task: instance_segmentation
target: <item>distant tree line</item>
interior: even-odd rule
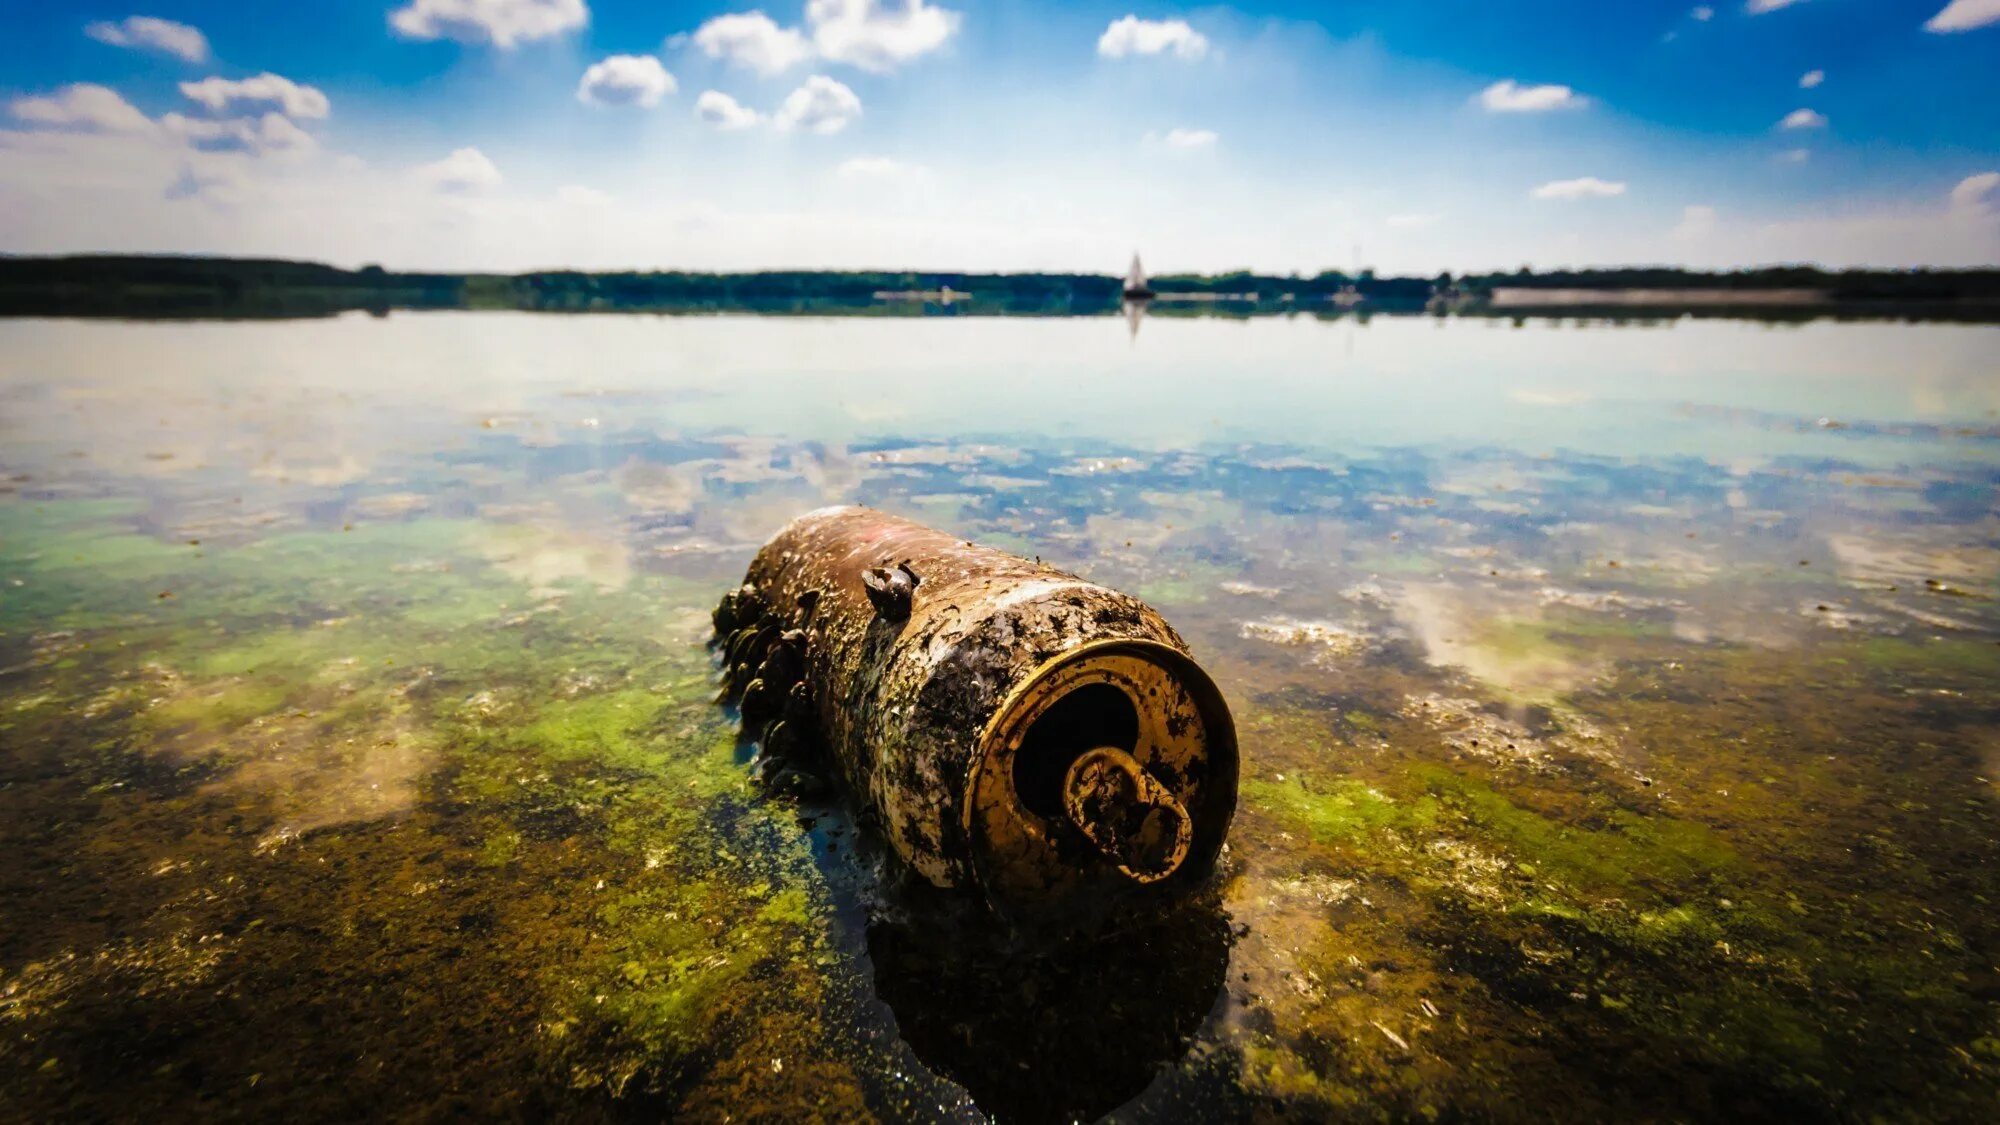
[[[411,273],[372,266],[351,270],[313,262],[190,256],[84,255],[65,257],[0,257],[0,314],[290,316],[407,308],[506,308],[561,311],[734,309],[791,311],[878,309],[882,293],[932,306],[1024,313],[1087,314],[1113,309],[1121,300],[1122,278],[1087,274],[860,271],[766,271],[742,273],[541,271],[519,274]],[[1420,307],[1437,295],[1474,303],[1497,288],[1712,290],[1798,289],[1825,292],[1833,301],[1859,304],[2000,305],[2000,268],[1953,270],[1827,270],[1798,265],[1714,273],[1656,266],[1401,277],[1379,277],[1371,270],[1280,276],[1244,272],[1160,275],[1150,281],[1155,291],[1167,297],[1200,295],[1266,306],[1325,304],[1354,297],[1381,308]]]
[[[84,255],[52,258],[0,257],[0,313],[16,314],[300,316],[363,309],[459,307],[468,280],[463,275],[389,272],[377,267],[349,270],[312,262],[208,257]]]
[[[1378,277],[1373,270],[1362,270],[1352,274],[1328,270],[1309,277],[1295,274],[1285,276],[1263,275],[1244,270],[1207,275],[1173,274],[1150,278],[1150,285],[1157,293],[1253,297],[1260,302],[1291,300],[1297,302],[1323,301],[1349,291],[1374,303],[1420,306],[1434,294],[1434,279],[1421,277]]]
[[[1825,292],[1835,301],[1913,300],[1918,301],[1984,300],[2000,299],[2000,268],[1827,271],[1814,266],[1792,265],[1730,271],[1710,272],[1660,266],[1577,269],[1536,272],[1526,267],[1513,272],[1467,275],[1458,279],[1459,288],[1472,292],[1487,292],[1500,287],[1558,289],[1812,290]]]
[[[547,271],[501,279],[498,289],[485,294],[497,302],[538,309],[608,309],[662,307],[753,307],[818,302],[870,302],[880,293],[952,293],[955,299],[996,303],[1010,310],[1066,310],[1079,307],[1096,308],[1117,303],[1121,289],[1118,279],[1087,275],[1038,273],[998,274],[865,271],[770,271],[735,273]]]

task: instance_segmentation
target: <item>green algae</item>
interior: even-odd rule
[[[1133,471],[1075,483],[1067,454],[1018,449],[1004,470],[1048,487],[966,494],[962,464],[837,480],[776,480],[789,452],[752,435],[741,453],[602,433],[400,455],[358,486],[260,488],[249,499],[272,521],[186,542],[187,498],[216,484],[111,482],[145,501],[0,501],[0,593],[0,896],[23,904],[0,930],[0,1079],[24,1117],[183,1116],[192,1104],[229,1116],[745,1120],[1068,1116],[1009,1091],[1131,1028],[1156,1029],[1130,1083],[1076,1086],[1122,1119],[1463,1118],[1674,1119],[1726,1116],[1982,1120],[2000,1088],[1994,735],[2000,677],[1989,602],[1842,584],[1814,536],[1880,519],[1823,483],[1709,466],[1564,462],[1533,509],[1493,520],[1423,477],[1494,466],[1400,454],[1330,472],[1225,450],[1132,455]],[[1045,555],[1165,605],[1237,709],[1245,782],[1220,886],[1234,941],[1198,971],[1167,957],[1099,1019],[1064,972],[995,955],[985,975],[916,972],[946,936],[826,809],[775,799],[754,784],[702,647],[705,611],[740,572],[741,553],[787,513],[856,495],[898,510],[949,513],[969,537]],[[665,513],[624,504],[606,464],[668,464],[703,482],[692,503]],[[1620,516],[1638,490],[1686,497],[1703,554],[1645,550],[1662,518]],[[1347,649],[1257,644],[1240,630],[1264,614],[1340,622],[1364,642]],[[1423,649],[1408,610],[1425,589],[1447,595],[1449,631],[1476,660]],[[424,514],[361,502],[388,490],[436,500]],[[1759,515],[1721,511],[1721,489],[1748,485]],[[1379,496],[1432,494],[1434,512],[1378,508]],[[1843,632],[1808,612],[1822,600],[1857,611]],[[1899,500],[1897,520],[1937,528],[1937,513]],[[1221,598],[1218,584],[1248,575],[1270,589]],[[1946,529],[1977,558],[1985,524]],[[1125,531],[1158,529],[1160,547],[1127,547]],[[1123,521],[1119,535],[1078,536],[1096,520]]]
[[[1242,783],[1239,800],[1259,813],[1275,816],[1326,843],[1365,843],[1369,836],[1385,831],[1411,832],[1433,823],[1441,811],[1439,803],[1426,797],[1403,804],[1362,782],[1343,779],[1315,781],[1303,777],[1285,781],[1247,780]]]
[[[336,847],[342,838],[395,825],[406,869],[443,845],[494,877],[458,909],[490,935],[513,913],[508,898],[556,864],[590,869],[561,904],[510,946],[532,956],[501,972],[538,982],[527,993],[541,998],[518,1030],[532,1065],[578,1094],[679,1096],[690,1076],[726,1062],[731,1048],[793,1058],[806,1074],[828,1061],[807,1014],[818,1008],[825,974],[805,971],[826,942],[825,905],[806,846],[783,812],[749,802],[733,739],[712,706],[708,660],[695,644],[665,642],[658,623],[709,600],[711,589],[643,578],[623,590],[565,590],[554,603],[463,551],[472,528],[448,521],[274,537],[256,544],[187,553],[117,527],[130,511],[49,504],[13,517],[8,534],[33,535],[37,547],[7,561],[28,567],[29,585],[55,586],[30,603],[8,598],[9,619],[143,635],[144,646],[98,646],[82,654],[89,668],[40,666],[59,689],[107,675],[131,680],[90,730],[128,730],[125,744],[203,764],[203,784],[164,801],[193,813],[222,799],[242,818],[239,843],[216,839],[199,862],[213,871]],[[14,708],[14,722],[61,743],[60,715]],[[38,1073],[57,1091],[85,1078],[56,1064]],[[392,757],[412,769],[384,776],[384,745],[422,748]],[[119,595],[134,582],[171,588],[173,597]],[[115,777],[121,760],[113,756],[85,772]]]
[[[1670,1075],[1702,1067],[1736,1104],[1819,1114],[1864,1103],[1886,1105],[1927,1066],[1942,1065],[1965,1084],[1931,1106],[1944,1117],[1972,1112],[2000,1076],[1969,1047],[1994,1023],[1993,1007],[1963,983],[1991,975],[1991,930],[1982,913],[1953,913],[1935,894],[1937,861],[1896,843],[1922,834],[1878,826],[1871,855],[1903,870],[1891,890],[1856,896],[1845,864],[1800,865],[1826,843],[1823,827],[1878,810],[1885,795],[1967,787],[1970,779],[1876,753],[1829,776],[1814,727],[1771,729],[1757,755],[1718,759],[1761,773],[1779,820],[1744,823],[1726,786],[1686,786],[1668,798],[1582,771],[1555,784],[1449,758],[1443,746],[1391,771],[1357,760],[1366,781],[1313,771],[1245,781],[1243,814],[1253,825],[1266,817],[1311,846],[1286,864],[1344,880],[1347,901],[1375,900],[1376,908],[1345,916],[1300,962],[1313,980],[1338,980],[1360,946],[1392,947],[1399,977],[1459,981],[1455,1029],[1438,1023],[1434,1050],[1451,1064],[1431,1077],[1463,1109],[1488,1093],[1463,1082],[1483,1058],[1519,1071],[1544,1062],[1497,1044],[1525,1008],[1574,1048],[1645,1060],[1629,1070],[1633,1084],[1582,1090],[1576,1112],[1596,1113],[1636,1097],[1677,1105],[1689,1092]],[[1339,1109],[1386,1103],[1421,1112],[1398,1083],[1298,1047],[1325,1038],[1365,1041],[1371,1028],[1438,998],[1411,993],[1394,1009],[1372,983],[1346,1016],[1333,997],[1297,1010],[1279,1004],[1282,1037],[1246,1050],[1247,1074],[1273,1095]],[[1712,769],[1701,740],[1739,737],[1726,712],[1690,730],[1685,706],[1623,694],[1594,696],[1583,704],[1599,724],[1644,732],[1654,711],[1678,728],[1660,737],[1651,771],[1676,778],[1689,758]],[[1873,643],[1861,638],[1806,661],[1715,653],[1680,679],[1712,676],[1735,692],[1754,692],[1766,676],[1843,675]],[[1879,697],[1858,693],[1825,720],[1864,733]],[[1847,798],[1831,807],[1790,804],[1780,795],[1796,787]],[[1940,802],[1905,799],[1912,828]],[[1990,901],[1994,877],[1987,866],[1975,901]],[[1320,743],[1339,746],[1343,726],[1330,723]],[[1993,849],[1990,807],[1977,836]],[[1251,743],[1272,725],[1252,718]],[[1285,740],[1307,737],[1291,722]]]

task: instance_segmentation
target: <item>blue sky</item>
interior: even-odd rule
[[[2000,262],[2000,0],[1735,0],[1707,5],[1636,0],[1366,0],[1193,6],[957,0],[771,0],[755,4],[671,4],[600,0],[370,0],[280,5],[165,0],[133,8],[41,2],[10,14],[0,65],[0,249],[17,252],[132,250],[281,255],[415,267],[1116,269],[1135,247],[1159,270],[1475,269],[1622,262],[1962,265]]]

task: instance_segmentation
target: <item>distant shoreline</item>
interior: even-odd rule
[[[750,313],[850,315],[1106,315],[1122,307],[1122,280],[1112,275],[858,271],[761,271],[740,273],[543,271],[503,274],[351,270],[312,262],[180,256],[81,255],[60,257],[0,257],[0,316],[252,319],[325,316],[351,311],[504,310],[559,312]],[[1812,267],[1783,267],[1712,274],[1660,266],[1417,278],[1326,272],[1311,277],[1235,274],[1154,276],[1153,311],[1162,316],[1209,315],[1429,313],[1515,317],[1746,315],[1776,319],[1847,317],[2000,322],[2000,269],[1823,271]]]

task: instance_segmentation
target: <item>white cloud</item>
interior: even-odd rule
[[[891,180],[919,178],[928,172],[923,167],[887,157],[864,156],[851,158],[841,163],[836,170],[836,175],[842,179],[857,180]]]
[[[261,116],[234,120],[218,120],[188,117],[177,113],[169,113],[160,118],[160,125],[169,135],[178,138],[198,151],[253,155],[282,154],[293,155],[311,152],[317,148],[316,140],[283,114],[269,111]]]
[[[190,63],[200,63],[209,59],[209,44],[201,31],[193,26],[154,17],[133,16],[119,22],[97,21],[86,26],[85,33],[92,39],[116,47],[154,51],[174,56]]]
[[[439,191],[457,194],[473,193],[498,187],[504,179],[499,170],[484,154],[474,147],[465,147],[456,150],[444,159],[415,168],[412,173],[419,182]]]
[[[1791,6],[1803,0],[1748,0],[1746,11],[1751,15],[1763,14],[1780,10]]]
[[[1548,182],[1534,189],[1531,193],[1532,198],[1543,200],[1568,200],[1622,196],[1627,190],[1627,184],[1588,176],[1574,179]]]
[[[764,120],[761,114],[744,106],[727,94],[714,90],[708,90],[701,94],[695,104],[695,114],[703,121],[721,130],[730,131],[752,128]]]
[[[1924,25],[1926,30],[1935,33],[1947,33],[1964,31],[2000,22],[2000,0],[1952,0],[1948,5]]]
[[[1683,210],[1682,218],[1671,232],[1672,237],[1678,241],[1693,241],[1702,239],[1713,233],[1718,223],[1718,212],[1714,207],[1705,205],[1688,205]]]
[[[1182,149],[1211,148],[1219,139],[1218,134],[1212,130],[1177,127],[1167,132],[1162,139],[1167,146]]]
[[[938,8],[924,0],[809,0],[805,18],[811,27],[813,45],[820,57],[881,74],[941,47],[957,29],[962,19],[960,12]]]
[[[169,201],[197,199],[219,207],[226,208],[242,203],[246,199],[242,178],[226,171],[211,170],[198,173],[191,165],[184,165],[162,194],[163,199]]]
[[[565,185],[557,189],[555,196],[558,203],[568,206],[580,208],[603,208],[611,206],[614,202],[613,197],[602,191],[582,185]]]
[[[1690,13],[1693,19],[1700,22],[1706,22],[1712,19],[1715,13],[1713,8],[1705,5],[1694,8]]]
[[[615,107],[622,106],[655,107],[666,95],[677,91],[677,82],[654,56],[614,55],[597,62],[587,69],[579,83],[576,94],[578,100],[588,104]]]
[[[1805,89],[1812,89],[1821,85],[1825,79],[1825,71],[1816,69],[1803,74],[1799,80],[1799,87]]]
[[[1407,230],[1425,229],[1434,226],[1442,220],[1443,216],[1436,213],[1410,213],[1388,216],[1383,223],[1392,229]]]
[[[407,164],[365,165],[325,150],[293,161],[204,152],[171,141],[164,129],[114,134],[0,128],[0,250],[57,254],[87,247],[116,252],[189,252],[315,259],[419,269],[516,270],[562,264],[585,268],[758,269],[780,264],[862,269],[887,263],[922,269],[1103,269],[1129,260],[1135,228],[1107,227],[1102,217],[1120,196],[1116,183],[1081,199],[1051,196],[1024,213],[1012,188],[977,176],[946,192],[925,190],[925,180],[837,180],[833,167],[855,151],[917,159],[899,152],[846,146],[846,134],[811,151],[769,152],[734,182],[716,182],[706,193],[620,191],[608,205],[560,198],[557,184],[602,184],[576,170],[547,180],[506,165],[507,181],[476,196],[421,189]],[[1947,203],[1957,183],[2000,166],[1985,160],[1892,202],[1789,197],[1743,212],[1726,199],[1682,196],[1652,221],[1620,223],[1554,251],[1541,222],[1587,220],[1589,211],[1633,211],[1655,186],[1616,199],[1565,203],[1488,199],[1489,221],[1466,225],[1445,201],[1411,200],[1403,206],[1448,212],[1433,230],[1391,230],[1350,209],[1314,211],[1304,223],[1281,207],[1149,213],[1146,230],[1176,224],[1176,247],[1147,253],[1185,268],[1216,270],[1247,263],[1263,272],[1318,269],[1311,248],[1292,258],[1301,239],[1330,230],[1376,231],[1384,271],[1429,273],[1510,264],[1553,253],[1569,260],[1681,262],[1714,269],[1795,260],[1838,266],[1975,266],[2000,261],[2000,200],[1977,179],[1957,195],[1985,207]],[[670,177],[683,160],[672,152],[633,152],[619,174],[634,186]],[[1713,234],[1687,242],[1669,237],[1688,202],[1713,203],[1719,211]],[[756,187],[774,175],[825,179],[824,189],[763,205]]]
[[[1808,162],[1811,156],[1811,150],[1802,147],[1786,150],[1778,154],[1777,159],[1780,163],[1801,164]]]
[[[1488,86],[1476,97],[1479,104],[1490,112],[1538,112],[1567,108],[1576,108],[1587,104],[1588,99],[1578,95],[1569,86],[1553,84],[1522,86],[1510,78]]]
[[[1779,128],[1789,130],[1823,128],[1828,124],[1828,120],[1824,115],[1807,108],[1801,108],[1786,115],[1779,123]]]
[[[786,98],[772,119],[779,129],[801,129],[819,134],[838,133],[863,112],[861,101],[849,87],[824,75],[812,75]]]
[[[723,59],[767,76],[782,72],[811,57],[813,50],[805,35],[797,29],[782,27],[761,11],[718,16],[701,25],[693,34],[692,43],[710,58]]]
[[[50,96],[17,98],[9,107],[15,117],[27,124],[74,134],[114,134],[143,138],[144,145],[188,159],[193,154],[300,157],[318,151],[318,141],[286,113],[323,117],[330,111],[324,94],[270,74],[238,83],[217,79],[182,84],[182,91],[203,110],[192,115],[171,111],[153,122],[110,88],[87,84],[70,85]],[[214,169],[203,169],[200,175],[185,169],[177,182],[183,185],[215,179]],[[189,191],[182,197],[197,194],[216,199],[216,193]]]
[[[9,106],[11,114],[21,122],[44,127],[99,132],[129,132],[147,129],[151,125],[144,114],[127,102],[114,90],[98,84],[80,83],[63,87],[51,96],[27,96],[14,99]]]
[[[212,77],[196,82],[182,82],[178,88],[184,96],[216,114],[250,114],[276,111],[294,118],[323,119],[330,114],[330,102],[326,95],[315,87],[299,84],[276,74],[267,72],[248,79],[234,80]]]
[[[1144,20],[1134,15],[1128,15],[1110,23],[1097,42],[1097,54],[1107,58],[1122,58],[1132,55],[1155,55],[1170,53],[1184,60],[1197,60],[1205,56],[1209,48],[1209,40],[1183,20],[1177,19],[1160,21]]]
[[[405,7],[393,11],[388,18],[393,29],[405,37],[422,40],[450,39],[470,43],[488,42],[504,50],[526,42],[558,35],[585,25],[589,14],[584,0],[413,0]]]
[[[1982,213],[1993,210],[2000,204],[2000,172],[1990,171],[1969,176],[1956,185],[1949,196],[1950,207],[1955,213]]]

